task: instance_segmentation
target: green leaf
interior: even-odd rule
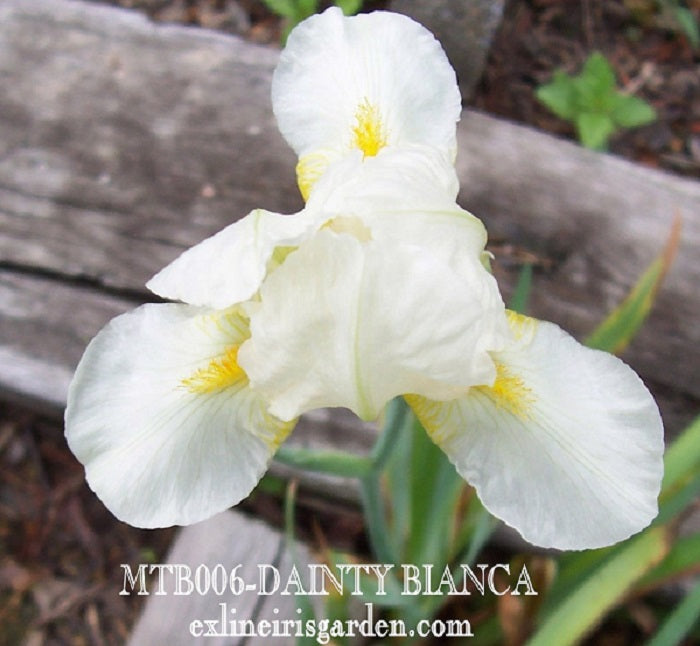
[[[396,397],[386,405],[384,427],[377,440],[371,452],[372,467],[375,472],[381,471],[395,449],[400,436],[413,424],[412,414],[405,400],[401,397]]]
[[[536,91],[536,95],[537,99],[558,116],[563,119],[571,121],[575,119],[577,112],[575,87],[572,78],[562,71],[558,69],[555,73],[552,81],[545,85],[540,86]]]
[[[342,9],[344,15],[349,16],[357,14],[361,8],[364,0],[335,0],[334,4]]]
[[[657,115],[653,107],[644,100],[634,96],[630,96],[617,93],[614,98],[614,102],[611,114],[611,117],[616,125],[621,127],[630,128],[644,125],[656,121]]]
[[[533,270],[531,264],[524,264],[519,275],[518,280],[509,304],[510,309],[518,313],[525,314],[529,297],[531,291]]]
[[[559,555],[557,563],[557,574],[544,599],[540,616],[546,618],[575,590],[603,563],[620,550],[623,544],[597,549],[586,550],[578,552],[566,552]]]
[[[284,524],[286,548],[289,552],[294,566],[300,571],[301,565],[298,556],[297,544],[295,538],[295,525],[296,495],[297,485],[296,481],[292,480],[288,484],[285,496],[284,505]],[[315,612],[308,596],[302,595],[297,603],[301,613],[300,619],[305,622],[311,621],[315,620]],[[296,639],[297,646],[309,646],[316,641],[306,636]]]
[[[609,138],[615,131],[615,126],[610,117],[606,114],[595,112],[582,112],[576,116],[575,123],[579,139],[582,145],[587,148],[595,150],[606,150]]]
[[[412,524],[408,538],[404,555],[404,562],[413,563],[435,563],[435,570],[442,570],[449,561],[455,548],[453,540],[454,532],[455,513],[460,493],[466,485],[442,450],[431,440],[419,421],[415,419],[413,430],[411,463],[408,467],[408,473],[422,475],[410,479]]]
[[[682,481],[697,471],[700,464],[700,416],[698,416],[676,439],[666,451],[664,459],[664,477],[662,485],[662,496],[666,495]]]
[[[291,18],[295,16],[296,12],[296,5],[294,0],[263,0],[264,4],[274,13],[282,17]]]
[[[404,401],[392,402],[387,414],[387,425],[372,453],[381,472],[373,471],[363,482],[363,500],[368,528],[375,555],[380,561],[390,563],[433,563],[435,572],[441,572],[448,563],[463,547],[462,541],[470,540],[471,535],[458,526],[473,508],[470,504],[462,505],[466,485],[444,453],[430,438]],[[421,474],[420,478],[410,477],[409,474]],[[403,416],[396,415],[403,410]],[[394,408],[400,404],[403,408]]]
[[[692,503],[700,492],[700,417],[697,417],[672,444],[666,451],[664,458],[664,476],[661,493],[659,500],[659,514],[654,522],[656,524],[666,523],[682,512],[688,505]]]
[[[293,0],[293,4],[295,4],[296,11],[295,16],[297,23],[309,17],[317,12],[319,4],[319,0]]]
[[[649,313],[653,304],[657,293],[663,279],[673,260],[679,242],[680,230],[680,218],[675,218],[669,238],[663,251],[652,263],[640,278],[624,301],[612,312],[608,316],[585,341],[587,346],[618,354],[623,351],[634,337]]]
[[[573,77],[557,70],[551,83],[541,86],[536,92],[537,98],[558,116],[574,123],[581,143],[586,147],[597,150],[605,150],[610,137],[620,127],[635,127],[652,121],[656,118],[656,114],[651,106],[639,98],[625,95],[617,91],[614,70],[604,55],[599,52],[593,52],[586,61],[580,74]]]
[[[700,29],[694,14],[689,8],[683,7],[675,7],[673,12],[676,20],[693,48],[697,48],[700,47]]]
[[[662,527],[655,527],[646,531],[625,543],[620,551],[596,570],[561,603],[556,607],[527,644],[527,646],[565,646],[576,643],[612,608],[618,603],[631,586],[665,556],[669,548],[669,540],[666,529]]]
[[[700,569],[700,534],[693,534],[676,540],[668,554],[664,559],[641,579],[635,587],[639,590],[645,591],[670,582],[676,578],[698,573]]]
[[[498,521],[486,510],[473,489],[473,495],[469,502],[469,509],[460,534],[460,546],[463,546],[461,554],[456,559],[457,563],[470,565],[474,563],[478,555],[498,525]]]
[[[327,473],[340,476],[362,478],[370,471],[372,464],[370,458],[334,451],[318,451],[282,445],[275,455],[275,459],[282,463],[302,469]]]
[[[281,498],[285,491],[286,487],[286,481],[267,472],[258,483],[253,492],[253,493],[260,492],[277,496]]]
[[[664,524],[678,516],[681,513],[700,496],[700,473],[696,473],[687,480],[684,480],[680,486],[667,493],[663,492],[660,501],[659,513],[653,524],[655,525]]]
[[[598,114],[609,115],[613,107],[614,99],[617,92],[613,89],[607,88],[603,90],[595,78],[584,76],[580,76],[574,79],[574,85],[576,93],[577,114],[588,112]]]
[[[688,593],[680,604],[668,616],[655,636],[648,642],[646,646],[675,646],[681,643],[686,636],[694,627],[700,617],[700,582],[698,582],[692,590]]]
[[[585,64],[581,76],[589,83],[592,90],[598,95],[602,96],[614,92],[616,82],[614,70],[604,55],[599,52],[595,52],[589,56]]]
[[[391,570],[389,570],[384,578],[384,585],[383,594],[379,594],[379,583],[378,578],[360,571],[361,588],[363,593],[361,599],[363,603],[367,602],[375,604],[382,607],[391,608],[397,608],[416,604],[416,598],[411,595],[407,595],[403,594],[403,588],[397,577],[397,568],[395,567]]]
[[[382,486],[382,471],[387,460],[404,454],[409,444],[407,436],[413,424],[413,416],[403,398],[396,398],[387,405],[385,423],[371,454],[371,467],[361,482],[361,495],[365,520],[374,556],[382,563],[399,563],[400,546],[396,539],[396,534],[387,520],[387,511],[385,507]],[[403,508],[407,507],[408,495],[402,501],[399,495],[391,500],[394,522],[398,518],[410,523],[410,519],[406,520]],[[402,493],[406,493],[407,487],[403,487]]]

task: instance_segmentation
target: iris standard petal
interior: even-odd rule
[[[372,158],[364,158],[359,151],[352,152],[331,164],[316,185],[307,203],[307,209],[335,212],[366,212],[370,211],[391,212],[410,210],[423,210],[436,211],[454,209],[459,188],[456,172],[451,161],[445,153],[432,146],[412,144],[394,148],[385,148]]]
[[[486,229],[480,220],[460,207],[455,200],[458,188],[455,172],[445,156],[435,149],[423,146],[411,146],[403,148],[383,151],[375,157],[364,162],[355,155],[349,155],[332,165],[317,185],[306,207],[305,212],[325,214],[326,219],[336,213],[359,218],[370,231],[371,239],[391,241],[401,244],[413,244],[421,247],[450,264],[480,262],[487,240]]]
[[[300,157],[298,176],[303,191],[307,174],[318,177],[320,169],[337,155],[356,148],[369,158],[387,146],[421,143],[444,149],[453,159],[456,151],[455,125],[460,116],[461,100],[454,73],[440,45],[429,31],[408,17],[381,11],[346,18],[338,8],[333,7],[302,22],[291,32],[273,77],[272,90],[273,109],[283,136]]]
[[[467,396],[450,402],[432,402],[419,396],[407,398],[431,437],[446,453],[459,472],[476,489],[484,505],[533,544],[563,549],[585,549],[605,546],[624,539],[646,527],[656,515],[658,494],[663,473],[663,430],[658,408],[649,392],[634,371],[613,355],[583,347],[556,325],[510,313],[509,318],[516,339],[507,350],[493,355],[498,374],[493,387],[473,388]]]
[[[90,343],[79,365],[69,391],[65,420],[67,442],[78,459],[84,464],[89,485],[117,517],[135,526],[154,527],[193,523],[216,514],[246,497],[262,476],[275,449],[294,424],[283,423],[269,415],[265,401],[251,391],[246,377],[236,360],[237,349],[248,336],[247,323],[236,309],[216,311],[177,304],[148,304],[112,320]]]

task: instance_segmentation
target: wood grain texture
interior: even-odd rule
[[[27,398],[61,409],[70,375],[88,339],[113,315],[150,298],[143,286],[146,280],[183,250],[258,206],[290,213],[301,207],[293,176],[294,156],[276,130],[269,99],[269,85],[278,52],[221,34],[175,26],[156,25],[131,12],[69,0],[4,0],[0,5],[0,329],[0,395]],[[581,338],[622,298],[661,247],[676,209],[685,217],[681,247],[649,325],[624,355],[657,393],[668,428],[676,430],[698,410],[700,351],[700,289],[700,186],[695,182],[636,166],[515,125],[466,111],[458,128],[461,203],[486,221],[496,257],[495,269],[507,295],[519,269],[507,245],[540,258],[531,313],[557,322]]]
[[[284,596],[280,594],[259,595],[260,564],[274,566],[280,574],[280,592],[284,587],[294,564],[298,568],[303,585],[309,587],[307,564],[313,561],[304,545],[296,544],[294,561],[283,534],[262,523],[237,512],[227,511],[201,523],[183,528],[179,533],[166,559],[167,564],[185,565],[191,569],[193,581],[196,569],[203,565],[211,571],[219,564],[229,573],[240,564],[235,574],[248,585],[256,587],[235,595],[229,589],[224,593],[177,595],[175,575],[164,570],[162,595],[155,595],[156,582],[152,579],[148,601],[127,643],[128,646],[142,646],[154,644],[184,645],[198,642],[190,632],[191,623],[199,619],[203,634],[208,630],[204,620],[217,621],[213,628],[218,632],[225,630],[221,625],[222,608],[219,604],[227,604],[224,608],[226,620],[290,620],[299,618],[296,612],[297,603],[293,595]],[[204,641],[211,644],[230,646],[261,646],[272,641],[276,644],[293,646],[295,638],[272,639],[258,636],[208,636]],[[267,590],[273,590],[274,580],[267,580]],[[134,573],[139,564],[129,564]],[[271,575],[271,568],[263,568],[263,572]],[[225,628],[232,632],[228,623]]]
[[[274,210],[294,210],[302,205],[294,184],[295,157],[276,131],[269,98],[270,77],[278,52],[218,34],[173,26],[154,26],[140,15],[90,4],[30,0],[0,4],[0,186],[0,259],[75,276],[90,276],[116,288],[140,288],[152,274],[186,248],[259,206]]]

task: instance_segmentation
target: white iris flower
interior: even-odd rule
[[[365,157],[375,156],[383,148],[411,144],[426,144],[443,150],[453,160],[456,153],[456,126],[461,110],[461,98],[454,72],[441,46],[430,32],[410,18],[383,11],[346,18],[338,7],[333,7],[299,24],[290,34],[273,77],[272,92],[273,109],[283,136],[300,157],[296,172],[302,195],[307,199],[314,184],[330,163],[352,150],[360,150]]]
[[[489,353],[503,348],[509,338],[502,300],[495,280],[481,263],[487,236],[482,222],[456,205],[454,171],[444,155],[419,146],[383,151],[369,161],[356,154],[334,163],[318,184],[305,210],[323,226],[262,283],[259,301],[250,308],[252,338],[241,350],[240,360],[254,385],[269,399],[272,412],[287,420],[315,407],[348,407],[365,420],[376,418],[388,400],[397,395],[420,392],[432,398],[447,399],[466,393],[472,385],[491,383],[497,374]],[[305,378],[300,381],[294,367],[302,365]]]
[[[132,524],[147,527],[196,522],[228,507],[247,496],[263,474],[277,446],[293,428],[299,407],[346,406],[368,420],[377,416],[390,398],[408,392],[439,399],[467,394],[471,385],[492,382],[496,372],[488,353],[503,348],[507,336],[502,302],[494,279],[480,263],[487,235],[480,221],[453,203],[454,171],[439,152],[420,148],[378,155],[371,165],[351,156],[321,180],[317,197],[299,214],[286,216],[258,210],[182,254],[147,284],[157,294],[183,303],[145,305],[112,321],[88,346],[70,387],[65,430],[70,447],[85,466],[88,482],[115,515]],[[392,176],[392,166],[402,167],[410,184]],[[281,368],[284,394],[271,372]],[[406,322],[412,319],[411,334],[406,334]]]
[[[258,210],[182,254],[147,284],[156,294],[182,303],[145,305],[110,322],[87,347],[70,388],[65,433],[93,488],[119,519],[145,527],[192,523],[224,510],[249,494],[300,414],[318,407],[347,407],[364,419],[375,419],[392,397],[404,395],[430,435],[478,493],[486,507],[536,545],[573,549],[597,547],[624,539],[653,520],[662,475],[663,431],[657,406],[637,375],[618,358],[583,347],[555,325],[507,312],[484,260],[486,233],[482,222],[456,205],[458,182],[452,165],[459,104],[454,75],[437,43],[422,27],[402,16],[382,13],[346,18],[334,8],[301,24],[292,34],[275,76],[273,96],[280,127],[301,158],[299,176],[307,201],[306,209],[290,217]]]

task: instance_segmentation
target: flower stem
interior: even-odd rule
[[[370,541],[375,557],[383,563],[398,563],[398,556],[390,540],[391,533],[387,521],[387,515],[382,496],[381,485],[381,474],[397,439],[408,423],[412,423],[412,416],[408,407],[403,398],[396,398],[389,403],[387,407],[385,425],[371,453],[372,467],[368,473],[361,479],[361,493],[364,514]]]

